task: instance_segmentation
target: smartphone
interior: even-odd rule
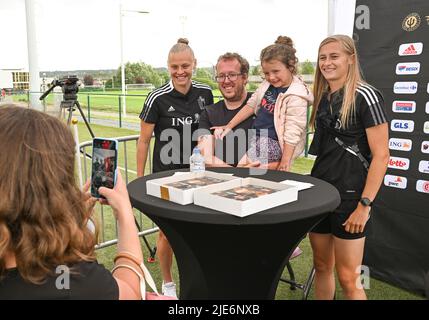
[[[115,186],[117,178],[118,147],[118,142],[116,139],[100,138],[98,137],[93,139],[92,165],[91,182],[91,196],[98,198],[105,198],[98,193],[98,188],[102,186],[112,189]]]

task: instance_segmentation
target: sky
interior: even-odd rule
[[[288,35],[294,40],[298,59],[316,61],[318,44],[327,34],[328,0],[201,0],[197,1],[185,0],[121,0],[124,11],[123,20],[123,43],[124,61],[136,62],[141,61],[156,67],[166,67],[167,53],[180,36],[188,38],[196,56],[198,65],[202,67],[214,66],[218,56],[228,51],[237,52],[246,57],[251,65],[258,65],[260,50],[273,43],[279,35]],[[35,17],[36,23],[38,62],[40,71],[99,69],[114,69],[120,67],[120,0],[34,0],[36,4]],[[0,52],[0,69],[19,68],[28,69],[25,0],[0,0],[0,25],[2,44]],[[130,12],[134,10],[149,11],[148,15]]]

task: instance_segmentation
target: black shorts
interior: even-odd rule
[[[351,214],[356,208],[358,204],[359,200],[342,200],[339,206],[325,218],[316,225],[311,231],[312,232],[322,234],[331,234],[341,239],[357,239],[365,237],[369,234],[371,226],[371,219],[368,220],[362,233],[350,233],[345,230],[345,226],[342,225],[348,219]]]

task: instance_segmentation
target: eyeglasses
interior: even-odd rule
[[[225,81],[227,77],[230,81],[236,81],[239,75],[241,75],[241,73],[232,73],[230,74],[225,74],[227,75],[220,74],[222,75],[215,76],[215,80],[220,83]]]

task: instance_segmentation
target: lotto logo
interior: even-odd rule
[[[416,190],[419,192],[425,193],[429,193],[429,181],[422,180],[418,180],[416,184]]]
[[[392,131],[405,132],[413,132],[414,130],[414,121],[410,120],[399,120],[395,119],[391,121],[391,129]]]
[[[409,43],[400,45],[398,53],[399,56],[406,56],[419,55],[422,53],[423,49],[423,43],[419,42],[417,43]]]
[[[394,93],[399,94],[414,94],[417,92],[418,86],[417,82],[395,82],[393,89]]]
[[[407,185],[407,178],[399,176],[389,175],[385,175],[384,180],[384,185],[387,185],[385,186],[390,187],[402,189],[406,189]]]
[[[423,173],[428,173],[429,175],[429,161],[420,161],[419,164],[419,171]]]
[[[410,151],[412,147],[412,140],[408,139],[391,138],[390,140],[389,138],[389,149],[393,150],[404,151]]]
[[[420,63],[418,62],[410,62],[406,63],[398,63],[396,67],[396,74],[399,75],[414,75],[419,73],[420,71]]]
[[[416,102],[414,101],[393,101],[392,106],[392,111],[396,113],[414,113],[416,110]]]
[[[390,159],[388,165],[389,168],[393,169],[408,170],[409,168],[410,160],[406,158],[394,157],[390,157]]]
[[[429,154],[429,141],[423,141],[421,147],[421,152],[427,154]]]

